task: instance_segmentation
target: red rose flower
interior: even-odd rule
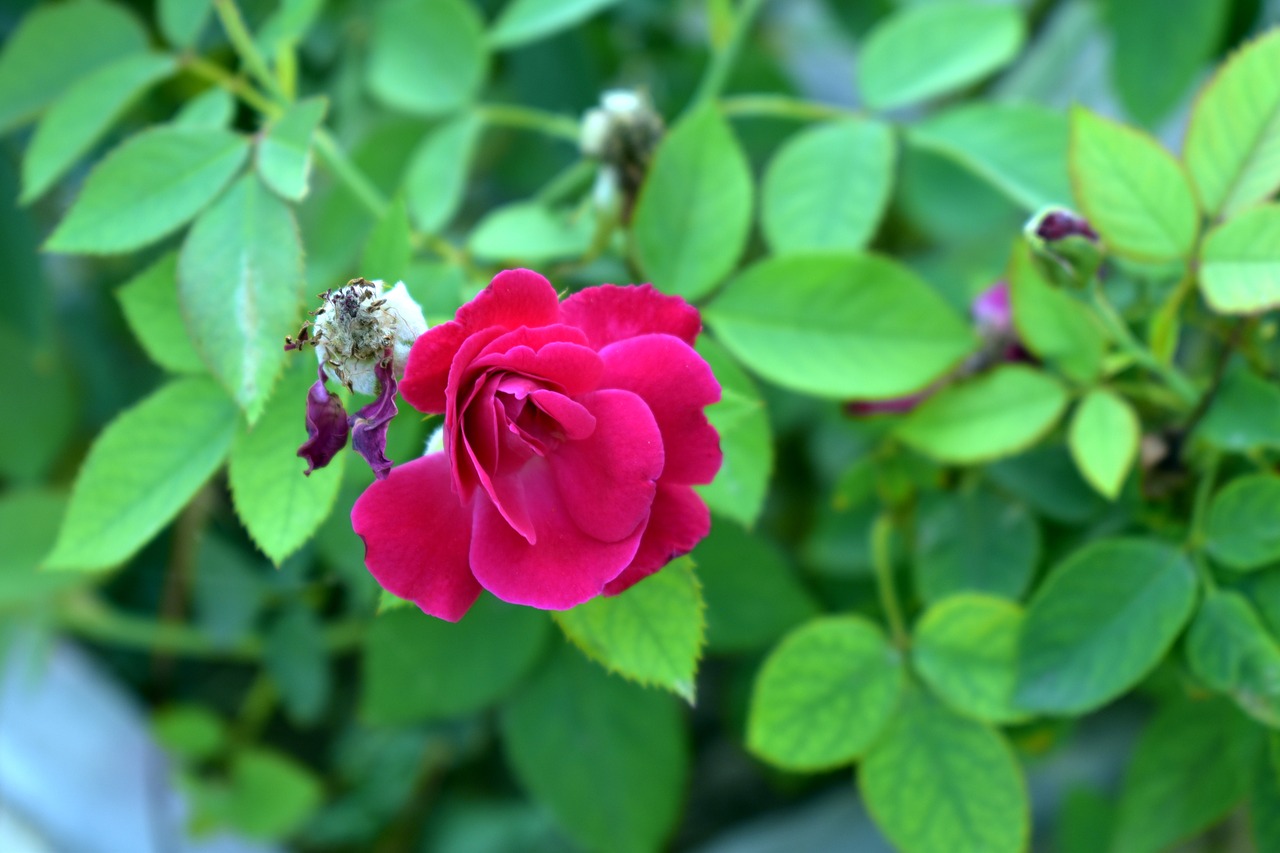
[[[413,345],[399,390],[406,401],[423,412],[444,413],[443,450],[400,466],[368,488],[352,510],[353,527],[366,543],[366,564],[383,588],[450,622],[462,617],[484,588],[505,601],[547,609],[567,609],[598,595],[619,593],[695,546],[710,530],[709,512],[691,485],[711,482],[722,462],[718,436],[702,409],[720,398],[719,382],[692,346],[702,324],[697,310],[677,297],[662,295],[649,286],[592,286],[560,303],[550,282],[532,271],[503,271],[450,322],[429,329]]]

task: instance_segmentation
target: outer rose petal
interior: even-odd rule
[[[584,533],[570,517],[556,487],[547,461],[535,458],[522,473],[526,503],[537,532],[537,545],[531,545],[505,521],[485,492],[476,492],[471,557],[472,572],[483,587],[504,601],[552,610],[568,609],[600,594],[606,584],[632,562],[645,527],[643,520],[631,535],[617,542],[603,542]]]
[[[710,531],[710,512],[705,504],[689,485],[670,485],[664,481],[659,484],[648,524],[633,561],[621,574],[606,585],[604,595],[615,595],[662,568],[670,561],[691,551]]]
[[[645,400],[657,420],[666,452],[666,461],[662,477],[664,483],[694,484],[711,482],[721,466],[722,458],[717,431],[708,422],[703,407],[720,400],[721,388],[706,361],[685,343],[668,335],[653,334],[640,336],[611,344],[599,352],[607,365],[600,386],[625,389],[635,393]]]
[[[500,272],[482,292],[458,310],[455,320],[432,328],[418,338],[410,352],[400,390],[406,401],[421,411],[439,413],[445,410],[444,392],[453,358],[464,341],[474,332],[491,327],[514,329],[522,326],[537,327],[559,323],[559,306],[556,291],[544,277],[530,270],[518,269]]]
[[[649,284],[624,286],[604,285],[588,288],[572,295],[561,304],[561,314],[565,321],[584,330],[592,347],[599,349],[617,341],[644,334],[661,333],[674,335],[692,346],[701,328],[700,315],[696,309],[679,297],[661,294]]]
[[[467,565],[471,539],[471,510],[462,506],[451,491],[449,466],[443,453],[435,453],[393,468],[387,478],[375,481],[357,500],[352,511],[352,526],[366,544],[365,563],[380,585],[395,595],[413,601],[426,613],[453,622],[458,621],[476,600],[481,588]]]

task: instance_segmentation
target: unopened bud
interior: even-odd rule
[[[1034,251],[1037,264],[1051,281],[1063,285],[1083,288],[1095,276],[1104,258],[1098,235],[1085,218],[1065,209],[1052,207],[1043,209],[1031,218],[1024,228],[1024,234]]]

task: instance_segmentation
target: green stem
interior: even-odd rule
[[[494,126],[501,126],[536,131],[552,137],[566,140],[577,144],[579,137],[579,122],[571,117],[514,104],[482,104],[477,107],[478,114],[482,121]]]
[[[381,220],[388,210],[389,202],[378,187],[360,171],[326,128],[321,127],[316,130],[314,137],[314,146],[316,153],[332,174],[346,186],[376,219]]]
[[[807,121],[855,117],[861,115],[858,111],[846,108],[781,95],[761,94],[748,94],[724,97],[720,102],[722,109],[728,117],[765,117]]]
[[[259,50],[234,0],[213,0],[214,8],[232,46],[251,75],[255,77],[261,85],[276,94],[280,93],[278,81],[274,78],[266,61]]]
[[[695,108],[718,97],[726,84],[734,63],[744,44],[748,33],[765,0],[742,0],[723,48],[713,56],[706,70],[690,107]]]
[[[276,118],[283,113],[282,108],[265,97],[243,78],[199,56],[185,56],[182,61],[185,67],[193,73],[225,89],[249,106],[269,118]]]
[[[1189,407],[1194,407],[1201,397],[1189,380],[1174,367],[1163,363],[1147,348],[1139,342],[1123,319],[1105,297],[1096,279],[1089,288],[1089,299],[1096,313],[1112,335],[1117,344],[1137,363],[1156,375]]]
[[[1187,547],[1197,551],[1202,548],[1205,540],[1204,527],[1207,517],[1208,507],[1216,480],[1220,462],[1220,454],[1216,451],[1209,451],[1194,493],[1191,520],[1188,534]]]
[[[891,549],[894,523],[891,515],[886,512],[878,515],[873,524],[871,535],[871,556],[876,578],[878,591],[894,643],[901,649],[906,649],[909,644],[909,635],[906,629],[903,613],[894,581]]]

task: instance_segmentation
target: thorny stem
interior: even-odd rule
[[[891,547],[894,524],[892,516],[887,512],[879,514],[874,522],[871,533],[871,555],[879,594],[894,643],[900,649],[906,649],[909,644],[909,635],[906,629],[902,609],[894,582]]]
[[[766,0],[742,0],[733,19],[732,27],[722,49],[712,57],[689,108],[693,109],[717,97],[725,86],[734,63],[745,42],[754,20]]]
[[[1190,408],[1198,403],[1200,396],[1188,379],[1172,365],[1166,365],[1135,337],[1127,324],[1105,297],[1096,279],[1089,288],[1089,300],[1096,313],[1110,332],[1118,345],[1136,362],[1157,376]]]

